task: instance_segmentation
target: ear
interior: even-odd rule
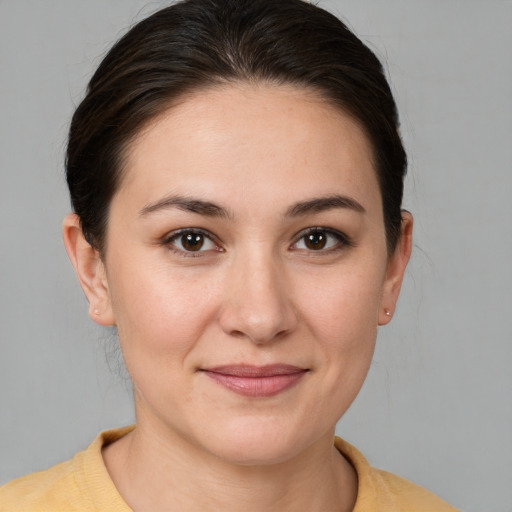
[[[379,313],[378,324],[385,325],[390,322],[395,310],[403,279],[404,273],[412,251],[412,240],[413,218],[411,214],[406,211],[402,211],[402,217],[400,238],[394,251],[389,259],[385,278],[382,289],[382,295]]]
[[[115,325],[111,304],[105,267],[99,252],[90,245],[84,237],[79,218],[76,214],[68,214],[63,221],[63,238],[67,252],[89,304],[89,316],[97,323],[104,326]]]

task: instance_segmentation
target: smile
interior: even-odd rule
[[[309,370],[290,365],[277,364],[260,367],[256,366],[241,365],[223,366],[199,370],[213,380],[228,389],[244,396],[259,398],[274,396],[284,391],[299,382],[302,378]]]

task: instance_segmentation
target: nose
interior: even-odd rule
[[[296,329],[298,317],[290,296],[291,291],[287,284],[283,269],[273,261],[271,256],[253,256],[249,258],[241,258],[233,265],[227,278],[229,282],[224,302],[220,312],[219,321],[223,331],[231,336],[248,339],[255,344],[264,344],[283,337]]]

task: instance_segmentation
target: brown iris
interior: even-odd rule
[[[197,233],[189,233],[182,235],[181,240],[182,245],[185,250],[190,251],[199,251],[204,244],[204,235]]]
[[[315,231],[305,236],[305,244],[309,249],[314,250],[320,250],[324,248],[327,242],[327,235],[323,232],[319,231]]]

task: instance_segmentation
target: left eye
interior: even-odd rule
[[[345,241],[342,235],[334,232],[323,229],[314,229],[302,235],[298,241],[291,247],[294,249],[299,249],[311,251],[319,251],[331,249],[339,245],[343,245]]]
[[[168,243],[174,246],[175,248],[184,252],[199,252],[217,249],[217,245],[206,234],[201,232],[187,230],[189,231],[182,231],[172,236],[168,239]]]

